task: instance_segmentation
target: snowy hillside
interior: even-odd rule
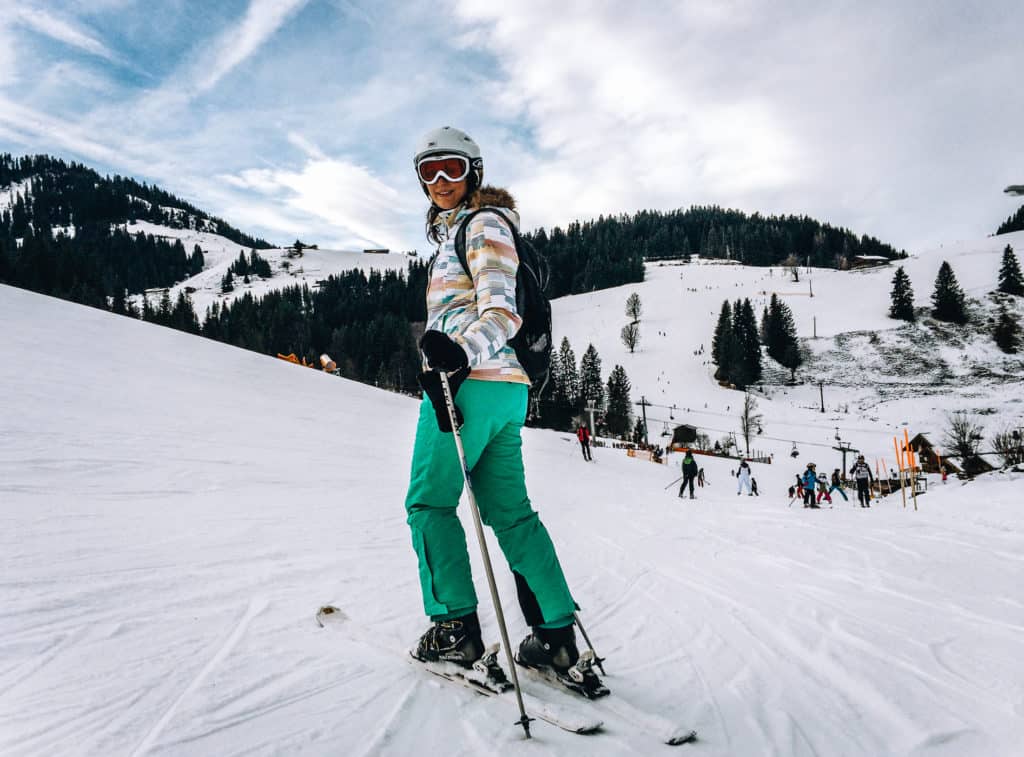
[[[943,339],[936,339],[934,327],[920,322],[912,327],[887,317],[894,265],[859,272],[801,268],[798,284],[782,266],[769,269],[700,261],[693,264],[648,264],[646,282],[556,300],[553,304],[556,346],[567,335],[578,360],[591,342],[600,354],[605,377],[615,364],[622,364],[632,382],[634,402],[644,396],[657,407],[648,409],[650,441],[672,425],[686,422],[705,430],[713,440],[738,429],[743,394],[718,387],[710,359],[711,339],[722,301],[750,297],[758,318],[774,292],[792,308],[800,335],[815,358],[797,372],[803,385],[784,387],[788,372],[766,358],[766,366],[774,366],[775,386],[765,383],[765,394],[758,393],[764,434],[751,446],[786,457],[795,441],[802,454],[794,466],[808,459],[806,453],[841,464],[839,454],[832,451],[836,432],[875,459],[892,455],[892,436],[906,425],[912,434],[929,431],[939,444],[947,410],[983,409],[995,424],[1024,421],[1024,359],[1000,352],[990,337],[942,325]],[[927,307],[940,263],[948,259],[968,297],[982,300],[996,285],[1001,253],[1007,244],[1024,253],[1024,231],[928,251],[901,262],[911,277],[918,308]],[[640,344],[632,355],[618,335],[626,321],[625,301],[631,292],[639,293],[643,307]],[[821,413],[818,381],[822,381],[826,413]],[[974,308],[980,313],[990,311],[991,305]]]
[[[667,486],[676,472],[602,448],[587,465],[566,435],[528,429],[523,437],[531,496],[553,535],[591,635],[606,659],[611,697],[598,705],[605,732],[583,738],[537,723],[533,742],[524,742],[509,710],[462,690],[448,690],[407,662],[403,652],[423,630],[416,566],[402,505],[415,422],[416,401],[214,342],[0,285],[0,353],[60,356],[60,361],[6,359],[0,363],[0,549],[0,753],[7,755],[407,755],[411,754],[594,755],[1014,755],[1024,737],[1024,607],[1020,594],[1024,530],[1019,502],[1021,475],[990,475],[969,484],[934,485],[916,513],[884,499],[869,511],[844,505],[817,511],[785,506],[786,466],[754,465],[763,497],[736,497],[726,461],[707,461],[709,487],[683,502]],[[668,329],[682,373],[667,396],[717,409],[720,401],[688,347],[703,313],[670,323],[668,307],[644,317],[649,329]],[[672,749],[613,709],[624,701],[700,731],[699,743]],[[582,339],[623,293],[568,320],[567,312],[588,302],[584,296],[557,304],[561,322]],[[497,566],[514,640],[525,634],[510,577],[499,559]],[[665,269],[643,287],[676,287],[678,310],[689,310],[677,269]],[[330,629],[317,628],[312,613],[326,602],[341,607],[347,619]],[[489,601],[480,606],[487,638],[498,639]],[[722,277],[714,297],[741,292]],[[613,349],[599,344],[609,368]]]
[[[268,280],[252,275],[250,284],[245,284],[240,277],[234,280],[234,291],[221,294],[221,282],[228,269],[241,253],[249,255],[251,249],[216,234],[186,229],[177,229],[141,221],[125,226],[131,233],[141,233],[181,241],[189,255],[198,244],[204,255],[204,270],[170,288],[172,302],[183,291],[189,294],[198,317],[202,320],[208,307],[215,302],[223,304],[251,292],[254,298],[283,287],[305,284],[315,288],[317,281],[342,272],[358,268],[364,271],[405,270],[413,258],[400,254],[368,254],[358,251],[306,249],[298,257],[289,257],[285,249],[260,249],[257,253],[269,262],[274,275]],[[156,288],[148,294],[151,304],[158,304],[164,290]],[[133,299],[139,304],[140,296]]]

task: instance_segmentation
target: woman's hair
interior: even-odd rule
[[[436,226],[437,219],[442,211],[438,206],[431,202],[426,218],[426,235],[428,240],[436,244],[440,244],[442,240],[438,233]],[[463,200],[463,204],[469,207],[474,208],[479,205],[479,201],[480,189],[474,187]]]

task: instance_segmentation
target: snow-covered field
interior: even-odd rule
[[[685,502],[665,487],[677,472],[601,448],[587,465],[567,435],[531,429],[524,433],[529,487],[557,546],[590,632],[606,662],[612,699],[601,705],[605,733],[582,738],[536,723],[532,742],[523,741],[510,710],[462,690],[448,690],[407,662],[403,653],[424,628],[416,568],[402,506],[416,413],[414,400],[173,331],[0,285],[0,555],[0,753],[7,755],[661,754],[673,751],[609,708],[618,697],[700,731],[700,742],[673,749],[701,755],[1017,755],[1024,736],[1024,531],[1018,474],[989,475],[966,485],[934,483],[916,513],[889,498],[866,510],[843,504],[816,512],[787,506],[788,465],[754,465],[762,497],[736,496],[727,460],[707,460],[709,487]],[[621,361],[650,399],[725,413],[716,423],[733,430],[736,395],[714,386],[692,351],[705,342],[720,299],[745,293],[718,273],[703,285],[696,276],[712,266],[655,269],[645,288],[644,353],[616,358],[617,331],[597,330],[603,319],[619,323],[628,288],[556,302],[556,314],[580,355],[591,338],[608,369]],[[765,435],[786,437],[821,415],[788,406],[781,395],[766,410]],[[525,634],[512,583],[499,558],[498,572],[514,639]],[[846,277],[815,273],[815,302],[839,302]],[[341,607],[347,619],[332,629],[318,629],[312,614],[327,602]],[[891,428],[857,417],[865,443],[891,435]],[[489,601],[481,601],[485,634],[498,639]],[[886,325],[867,302],[857,319]],[[661,305],[654,293],[671,286],[679,297]],[[684,287],[718,286],[699,301]],[[667,331],[659,360],[653,356],[657,330]],[[819,333],[838,326],[819,316]],[[889,271],[877,275],[887,298]],[[809,311],[796,304],[802,331]]]
[[[221,293],[221,281],[241,252],[248,258],[251,248],[236,243],[217,234],[187,229],[177,229],[141,221],[123,227],[132,233],[142,233],[181,241],[189,255],[199,246],[204,256],[204,270],[169,289],[172,303],[182,291],[187,292],[201,321],[204,317],[208,307],[215,302],[225,304],[248,293],[257,298],[271,291],[290,286],[306,284],[315,288],[316,282],[349,270],[360,269],[367,273],[373,270],[405,270],[414,258],[401,254],[368,254],[358,251],[307,249],[298,257],[288,257],[286,249],[275,248],[256,251],[271,265],[273,277],[265,280],[251,275],[249,284],[245,284],[241,277],[235,277],[233,292]],[[151,304],[157,305],[164,290],[152,290],[149,296]],[[132,300],[140,305],[142,296],[135,296]]]

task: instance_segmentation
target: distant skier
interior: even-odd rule
[[[850,472],[856,483],[858,494],[858,500],[861,507],[870,507],[870,487],[873,481],[873,476],[871,471],[864,459],[864,455],[858,455],[857,460],[851,469]]]
[[[426,370],[417,377],[424,392],[417,425],[406,507],[413,547],[417,555],[424,608],[432,623],[412,654],[421,661],[447,661],[468,669],[483,655],[484,647],[465,534],[456,511],[464,484],[462,466],[452,434],[452,423],[442,389],[441,372],[447,373],[481,519],[492,527],[515,579],[520,605],[532,633],[518,646],[518,659],[531,667],[544,668],[565,679],[579,659],[574,632],[575,604],[550,537],[527,496],[523,464],[521,430],[525,420],[530,380],[509,341],[523,322],[516,310],[517,259],[510,224],[518,221],[512,198],[505,191],[482,186],[483,162],[478,145],[466,134],[447,126],[427,133],[413,159],[420,186],[431,202],[427,215],[427,236],[437,247],[426,291],[427,329],[420,342]],[[476,214],[466,228],[467,265],[463,265],[454,246],[458,230],[476,208],[502,207],[502,211]],[[597,680],[588,669],[583,676]]]
[[[817,503],[819,506],[823,498],[831,505],[832,501],[829,489],[829,480],[824,476],[818,475],[817,480],[818,488]]]
[[[698,469],[697,479],[698,487],[702,488],[707,484],[705,477],[704,469],[702,467]]]
[[[750,480],[752,494],[755,496],[759,496],[758,488],[756,480],[753,476]]]
[[[738,488],[737,495],[739,496],[745,488],[749,497],[752,495],[751,480],[751,470],[747,460],[744,458],[735,473],[737,480]]]
[[[695,499],[694,490],[694,481],[699,477],[699,472],[697,464],[690,450],[687,450],[681,465],[683,474],[683,481],[678,494],[680,498],[684,496],[684,491],[689,485],[689,495],[691,499]]]
[[[583,456],[586,461],[591,461],[590,442],[591,436],[589,428],[586,425],[582,424],[578,427],[576,434],[580,444]]]
[[[843,497],[844,501],[848,501],[848,497],[845,493],[842,483],[840,469],[836,468],[833,472],[831,478],[831,485],[829,489],[829,495],[833,491],[837,491]]]
[[[819,508],[815,501],[815,493],[817,481],[816,465],[812,462],[807,464],[807,467],[803,475],[802,483],[804,494],[804,508]]]
[[[948,472],[946,466],[942,465],[940,469],[941,477],[941,481],[943,485],[947,483]]]

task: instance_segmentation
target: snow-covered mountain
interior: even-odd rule
[[[857,271],[801,269],[796,283],[784,267],[758,268],[707,261],[690,264],[648,264],[645,282],[554,300],[555,345],[567,336],[578,360],[591,342],[601,356],[605,376],[615,364],[623,365],[633,386],[632,399],[655,403],[647,412],[651,440],[677,423],[689,423],[705,430],[712,439],[737,430],[743,393],[718,387],[711,362],[711,339],[723,299],[751,298],[758,317],[774,292],[791,308],[810,360],[798,373],[799,386],[784,386],[789,373],[766,357],[767,377],[762,391],[754,390],[764,417],[756,448],[784,455],[793,448],[840,463],[840,455],[832,451],[837,433],[873,458],[892,457],[892,436],[907,426],[912,434],[927,432],[940,445],[947,412],[962,409],[979,411],[990,429],[1024,424],[1024,358],[1003,353],[994,345],[986,320],[994,309],[987,296],[996,286],[1002,252],[1007,244],[1024,253],[1024,231],[940,247],[901,261],[912,282],[918,308],[928,311],[938,267],[948,259],[972,304],[974,325],[961,327],[938,323],[924,315],[914,326],[887,317],[894,265]],[[620,339],[627,296],[638,292],[643,306],[640,344],[632,355]],[[1024,302],[1015,304],[1018,314],[1024,313]],[[820,411],[822,394],[826,413]]]
[[[177,229],[142,221],[122,225],[129,233],[145,234],[172,240],[180,240],[190,255],[197,246],[203,251],[204,270],[168,289],[173,302],[182,291],[188,295],[198,316],[202,319],[210,305],[229,303],[247,293],[259,297],[271,291],[294,285],[308,285],[314,289],[319,281],[348,270],[359,269],[364,271],[405,270],[415,258],[399,253],[369,253],[351,250],[303,249],[300,256],[285,248],[260,249],[256,252],[270,263],[273,277],[266,279],[253,275],[247,285],[240,277],[235,277],[232,292],[221,293],[221,280],[240,254],[250,255],[251,249],[217,234],[189,229]],[[157,305],[165,289],[152,289],[146,294],[152,304]],[[133,303],[142,304],[140,295],[133,298]]]
[[[892,408],[905,409],[912,425],[928,422],[927,399],[879,402],[862,415],[853,410],[859,388],[850,388],[851,415],[811,411],[810,388],[768,390],[763,448],[776,453],[776,465],[754,464],[762,497],[736,496],[728,460],[706,459],[707,486],[693,502],[675,497],[676,471],[599,447],[593,464],[584,463],[570,435],[526,429],[524,446],[531,496],[553,536],[589,630],[606,662],[612,699],[598,705],[605,733],[583,738],[536,723],[534,741],[524,742],[511,710],[462,690],[447,689],[409,663],[404,652],[424,628],[416,568],[402,505],[418,406],[414,400],[183,333],[0,285],[0,555],[0,753],[6,755],[459,754],[646,755],[672,752],[639,722],[613,710],[617,698],[699,731],[700,742],[677,749],[704,755],[1013,755],[1024,738],[1024,608],[1019,595],[1024,537],[1017,473],[991,474],[966,484],[932,482],[916,513],[891,497],[866,510],[843,504],[816,512],[787,504],[789,434],[827,436],[820,427],[844,420],[853,442],[882,447],[893,431]],[[693,350],[706,343],[720,299],[750,294],[754,276],[765,291],[783,287],[779,273],[697,265],[655,268],[644,285],[556,301],[556,324],[579,351],[594,340],[606,364],[624,363],[640,395],[733,431],[738,394],[717,386]],[[815,301],[792,299],[804,335],[815,312],[821,335],[856,327],[893,328],[883,315],[891,273],[814,273]],[[636,288],[644,299],[644,342],[635,356],[616,344],[626,295]],[[501,556],[495,563],[513,640],[526,633]],[[908,262],[919,302],[926,296],[940,253]],[[977,272],[951,261],[968,290],[978,294],[994,252],[977,254]],[[318,629],[312,614],[328,602],[341,608],[345,618],[330,629]],[[989,402],[1009,412],[1016,396],[1008,384]],[[487,639],[498,639],[489,601],[480,609]],[[831,410],[842,399],[834,388],[826,399]]]

